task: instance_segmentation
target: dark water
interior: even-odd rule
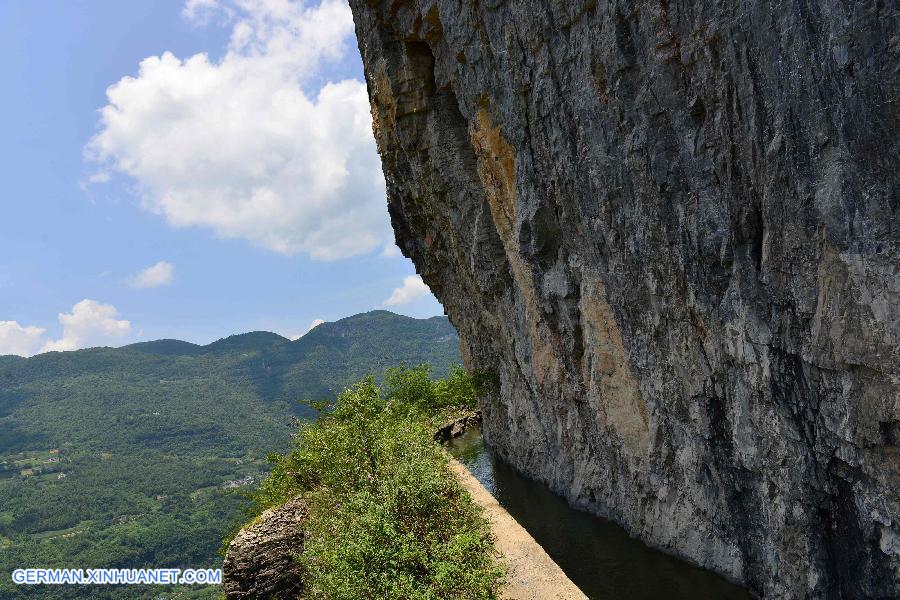
[[[555,494],[544,484],[525,478],[498,459],[484,446],[480,431],[471,430],[451,443],[451,451],[495,497],[499,502],[535,539],[589,598],[596,600],[649,600],[672,599],[699,600],[749,600],[750,596],[745,590],[708,571],[700,569],[649,547],[632,538],[620,527],[609,521],[572,508],[563,498]]]

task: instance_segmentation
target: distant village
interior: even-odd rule
[[[57,447],[49,450],[23,452],[5,457],[0,462],[0,478],[6,478],[18,475],[22,477],[30,477],[42,475],[55,475],[55,479],[63,479],[68,475],[60,470],[64,462]]]
[[[253,484],[256,480],[255,476],[251,475],[247,475],[239,479],[227,481],[220,486],[224,490],[230,490]]]

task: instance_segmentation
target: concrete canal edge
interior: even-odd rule
[[[587,600],[587,596],[571,581],[557,564],[523,527],[507,512],[478,480],[460,462],[451,458],[450,467],[462,485],[481,508],[491,525],[497,550],[502,554],[502,561],[507,570],[506,581],[502,594],[503,600]]]

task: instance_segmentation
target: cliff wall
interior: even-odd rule
[[[612,0],[351,0],[398,244],[442,302],[457,328],[468,365],[496,372],[499,392],[483,400],[485,437],[504,459],[588,509],[613,518],[644,540],[741,581],[767,597],[896,597],[900,592],[900,149],[900,31],[895,3],[781,0],[627,2]]]

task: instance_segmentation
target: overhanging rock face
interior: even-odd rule
[[[769,597],[895,597],[900,591],[900,196],[899,39],[897,7],[887,2],[714,1],[607,2],[601,1],[351,0],[398,244],[415,263],[459,330],[467,363],[497,373],[498,393],[484,400],[484,431],[489,443],[509,462],[589,509],[619,521],[644,540],[743,582]]]

